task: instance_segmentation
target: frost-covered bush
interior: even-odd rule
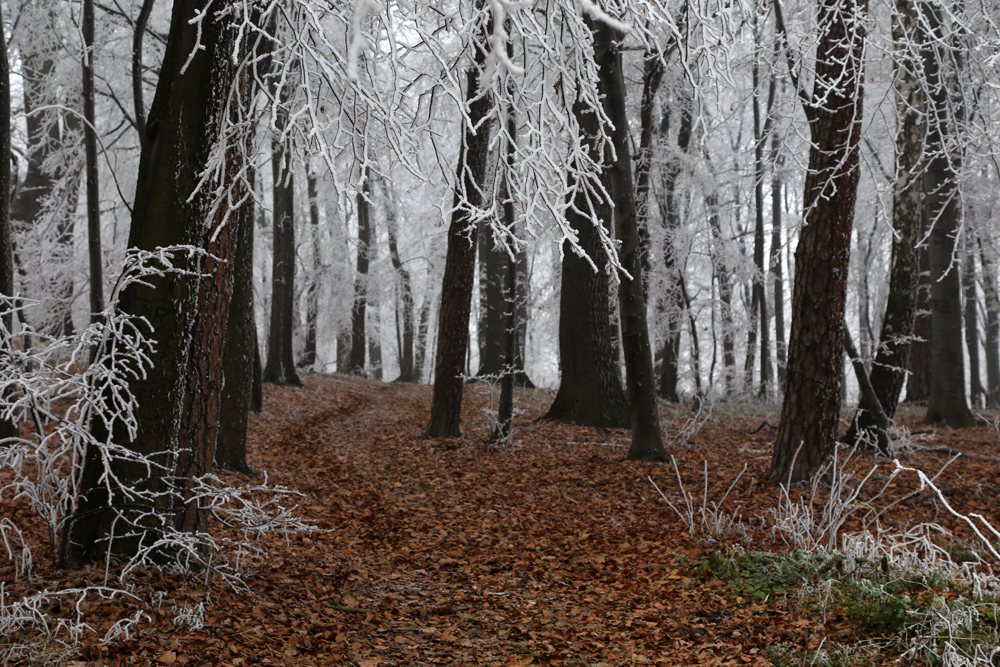
[[[188,247],[127,252],[124,268],[110,295],[108,306],[99,321],[73,336],[51,337],[28,331],[0,331],[4,361],[0,366],[0,417],[23,425],[19,436],[0,441],[0,499],[8,507],[25,504],[43,523],[49,558],[59,561],[66,525],[81,500],[83,465],[88,456],[101,461],[98,480],[115,497],[148,507],[141,522],[120,511],[114,529],[116,536],[146,529],[147,521],[159,526],[154,539],[148,540],[130,561],[117,568],[112,582],[110,561],[100,586],[37,592],[12,600],[7,590],[0,590],[0,645],[0,662],[32,658],[44,662],[54,645],[69,649],[92,630],[84,614],[90,599],[128,597],[137,602],[128,581],[138,567],[159,566],[158,554],[172,553],[171,567],[197,571],[207,577],[217,575],[230,585],[241,586],[240,572],[248,556],[262,554],[256,538],[265,533],[310,530],[282,500],[294,495],[289,490],[258,484],[232,488],[211,473],[190,481],[186,490],[225,530],[188,533],[173,529],[172,510],[184,488],[177,484],[154,490],[132,486],[114,476],[115,464],[124,460],[152,470],[175,465],[178,451],[159,453],[154,460],[112,440],[110,424],[117,422],[133,438],[137,427],[134,411],[138,398],[130,392],[130,381],[151,371],[149,325],[143,318],[126,315],[118,307],[124,289],[156,275],[193,275],[187,267],[205,253]],[[31,529],[23,516],[1,516],[0,521],[0,557],[13,562],[18,578],[30,577],[37,555],[32,550]],[[144,616],[139,610],[115,623],[104,640],[124,639]],[[0,302],[16,313],[33,305],[6,299]],[[53,608],[76,610],[73,614],[52,615]],[[197,620],[191,612],[182,618],[189,625]],[[34,346],[25,345],[29,334]]]

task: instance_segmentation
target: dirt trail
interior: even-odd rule
[[[778,597],[755,603],[735,596],[719,581],[696,574],[698,559],[731,545],[776,549],[770,530],[714,537],[691,533],[651,487],[650,476],[677,505],[684,506],[673,465],[624,463],[629,433],[536,421],[552,399],[546,392],[518,392],[514,444],[501,448],[485,446],[487,397],[478,385],[466,388],[464,440],[428,440],[421,437],[429,412],[431,387],[385,384],[344,376],[309,375],[304,389],[266,387],[264,413],[251,419],[249,462],[273,483],[299,491],[297,513],[322,530],[311,534],[267,539],[268,558],[251,562],[248,595],[213,588],[202,628],[192,630],[162,612],[131,641],[111,648],[84,647],[90,665],[162,665],[166,659],[193,665],[558,665],[768,665],[767,648],[779,643],[814,650],[823,641],[853,641],[853,629],[833,617],[825,626]],[[776,503],[776,491],[761,487],[770,453],[769,431],[756,429],[765,418],[776,424],[776,415],[754,408],[717,417],[687,437],[690,409],[664,407],[664,425],[678,469],[696,507],[721,499],[746,462],[747,470],[726,501],[726,513],[740,506],[747,525],[759,524]],[[995,463],[983,457],[958,460],[942,479],[973,509],[995,516],[998,499],[986,491],[998,476]],[[986,428],[933,441],[979,454],[993,454],[995,436]],[[942,517],[932,498],[901,504],[892,521],[900,525]],[[205,593],[183,581],[169,595],[170,607]],[[935,471],[945,458],[923,453],[921,466]],[[874,461],[863,456],[858,465],[866,470]]]

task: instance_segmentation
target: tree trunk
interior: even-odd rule
[[[515,331],[516,335],[514,359],[514,367],[516,371],[515,382],[517,386],[528,388],[536,388],[526,371],[525,353],[527,340],[527,328],[529,316],[530,280],[527,252],[523,246],[519,246],[515,251],[515,261],[517,272],[515,295],[516,300]]]
[[[753,101],[754,131],[754,154],[755,176],[754,182],[755,212],[754,256],[755,271],[753,282],[752,308],[753,314],[759,314],[760,350],[760,384],[757,397],[766,401],[770,393],[773,373],[770,354],[770,327],[766,294],[766,284],[767,268],[765,264],[765,246],[766,242],[764,218],[764,144],[773,124],[772,110],[776,89],[776,79],[771,77],[769,87],[765,120],[761,119],[760,83],[758,58],[754,57],[752,72],[754,90]],[[759,43],[759,36],[756,24],[756,14],[754,14],[755,28],[755,38]]]
[[[272,294],[268,333],[267,360],[263,370],[263,381],[280,385],[295,386],[303,385],[295,369],[293,345],[295,296],[294,282],[295,276],[294,184],[292,165],[292,139],[287,133],[288,117],[289,82],[285,81],[278,92],[275,79],[276,68],[272,67],[273,75],[269,83],[272,97],[277,105],[275,116],[275,133],[271,142],[271,160],[273,180],[273,229]]]
[[[705,197],[709,218],[709,224],[713,240],[712,251],[713,272],[719,289],[719,304],[722,323],[724,397],[730,397],[734,394],[736,381],[736,366],[734,324],[732,305],[732,289],[731,274],[727,258],[727,250],[722,232],[717,193],[713,191]]]
[[[845,298],[851,247],[851,234],[859,174],[858,166],[863,94],[863,54],[867,0],[822,0],[818,16],[820,36],[817,46],[813,97],[805,106],[812,141],[804,192],[805,219],[796,253],[789,355],[781,420],[767,477],[770,484],[793,483],[811,478],[825,462],[837,435],[843,367]]]
[[[429,295],[424,298],[423,303],[420,309],[418,318],[414,354],[414,382],[421,383],[423,378],[428,340],[430,314],[431,308],[431,299]]]
[[[987,409],[1000,409],[1000,291],[997,286],[995,269],[995,265],[986,248],[981,238],[977,238],[983,275],[984,298],[986,306],[986,351],[987,387],[985,400]]]
[[[976,284],[975,259],[974,245],[970,237],[970,231],[967,226],[962,234],[963,242],[961,273],[962,288],[964,293],[964,319],[966,346],[968,353],[970,374],[969,391],[970,402],[972,407],[981,407],[983,397],[985,393],[982,383],[980,371],[980,356],[978,314],[978,300]]]
[[[81,565],[110,556],[128,559],[155,541],[169,523],[186,529],[200,525],[200,509],[191,497],[176,504],[188,481],[174,476],[204,469],[213,461],[215,441],[211,439],[218,408],[218,389],[228,305],[226,286],[232,281],[233,261],[204,264],[198,259],[187,264],[193,275],[160,275],[131,285],[121,297],[121,311],[149,322],[156,345],[150,356],[151,368],[146,374],[136,373],[128,389],[141,399],[134,411],[138,431],[132,439],[122,421],[111,423],[111,434],[102,434],[104,423],[95,419],[94,436],[127,448],[161,467],[114,455],[107,463],[101,450],[87,449],[81,481],[81,502],[65,525],[61,554],[63,565]],[[141,152],[129,246],[146,250],[181,244],[210,249],[223,258],[232,258],[233,225],[218,229],[229,213],[222,202],[242,200],[241,179],[233,177],[242,167],[243,150],[227,146],[225,182],[198,186],[211,151],[223,137],[221,132],[227,111],[225,91],[235,83],[248,90],[250,81],[237,82],[231,59],[235,42],[230,17],[213,14],[199,22],[192,20],[204,9],[200,0],[179,0],[174,4],[170,31],[147,127],[147,149]],[[176,467],[181,454],[193,465]],[[215,272],[203,279],[197,277],[206,268]],[[249,105],[254,97],[249,92],[241,98]],[[202,382],[189,382],[191,370]],[[220,231],[215,243],[208,245],[215,231]],[[250,111],[233,109],[234,115]],[[180,451],[182,441],[189,451]]]
[[[635,191],[637,223],[639,234],[640,260],[644,275],[643,292],[644,298],[648,303],[648,282],[651,275],[651,244],[649,228],[650,222],[650,200],[652,156],[652,149],[655,130],[654,114],[655,98],[665,72],[659,52],[647,50],[644,55],[643,86],[640,107],[640,142],[635,161]]]
[[[770,253],[770,273],[773,284],[773,296],[777,382],[779,388],[784,386],[786,373],[785,319],[784,308],[784,280],[782,262],[782,196],[781,161],[779,155],[781,145],[778,133],[773,133],[771,148],[772,175],[771,190],[772,230]]]
[[[306,333],[303,351],[300,357],[298,367],[311,369],[317,364],[317,335],[319,286],[323,272],[322,268],[321,245],[319,226],[320,219],[316,176],[312,169],[307,168],[307,194],[309,202],[310,224],[312,251],[312,275],[309,280],[306,298]]]
[[[55,64],[53,53],[43,50],[31,51],[21,46],[21,72],[27,141],[25,160],[25,177],[18,185],[10,207],[11,227],[37,225],[47,219],[54,222],[60,251],[55,293],[63,299],[55,304],[54,312],[45,313],[45,331],[56,336],[73,334],[72,303],[74,295],[74,278],[72,274],[73,236],[80,167],[73,158],[75,153],[51,174],[44,166],[55,148],[72,142],[70,127],[79,125],[78,117],[71,113],[62,116],[66,131],[60,132],[59,114],[55,110],[40,111],[52,101],[46,98],[43,91],[45,82],[54,75]],[[23,273],[27,270],[14,254],[17,272]]]
[[[99,192],[94,80],[94,68],[93,61],[96,54],[94,47],[94,0],[83,0],[82,31],[85,49],[83,60],[83,99],[84,117],[86,122],[85,135],[86,167],[86,203],[88,223],[88,239],[91,322],[100,321],[104,308],[103,283],[103,259],[100,223],[100,196]]]
[[[680,339],[683,326],[685,304],[681,287],[683,276],[683,263],[677,240],[680,224],[679,206],[675,192],[680,170],[680,157],[675,157],[661,167],[661,187],[660,212],[666,231],[664,254],[664,266],[666,277],[665,307],[667,318],[667,328],[664,335],[659,391],[660,396],[666,400],[675,403],[680,401],[677,389],[679,373]],[[677,142],[677,155],[683,155],[689,147],[692,129],[692,116],[689,99],[685,96],[681,105],[681,116]],[[661,125],[661,137],[665,141],[668,135],[670,112],[665,110]]]
[[[235,254],[228,328],[226,334],[222,368],[223,374],[222,404],[215,455],[216,465],[245,474],[257,474],[246,461],[249,414],[253,407],[255,366],[259,367],[259,359],[255,365],[256,347],[256,327],[253,298],[253,273],[255,206],[252,200],[245,202],[231,224],[237,225]],[[253,183],[252,173],[247,181]]]
[[[596,269],[584,258],[576,254],[567,241],[563,244],[560,298],[559,335],[560,386],[545,418],[587,426],[622,428],[629,426],[629,404],[622,386],[610,297],[610,278],[604,267],[606,260],[597,225],[607,225],[613,215],[609,203],[599,196],[589,197],[585,185],[575,180],[574,170],[570,170],[569,190],[575,194],[572,205],[566,208],[566,222],[576,233],[579,246],[596,265]],[[579,127],[581,142],[592,155],[596,152],[596,137],[600,129],[596,112],[577,99],[572,109]]]
[[[962,333],[960,268],[954,260],[957,240],[960,229],[960,199],[957,181],[961,155],[947,152],[944,142],[947,132],[959,132],[961,101],[951,98],[959,95],[955,60],[945,38],[940,8],[926,5],[923,10],[933,43],[924,51],[924,68],[929,89],[929,125],[926,142],[932,152],[924,177],[925,203],[932,226],[929,237],[929,253],[932,309],[931,314],[931,357],[932,373],[931,392],[926,420],[954,427],[964,427],[978,424],[967,402]]]
[[[361,187],[356,197],[357,205],[358,237],[355,282],[351,322],[351,344],[348,362],[348,372],[360,376],[365,376],[366,320],[368,290],[370,254],[372,247],[373,232],[371,220],[370,187],[367,167],[364,167],[361,176]]]
[[[3,313],[0,317],[3,329],[0,333],[0,355],[8,359],[3,362],[8,363],[13,350],[13,314],[11,310],[15,297],[14,274],[14,261],[11,242],[10,191],[9,186],[11,175],[11,143],[10,124],[11,116],[10,93],[10,68],[5,40],[0,39],[0,184],[4,185],[0,189],[0,296],[5,297],[11,301],[3,305]],[[0,419],[0,444],[5,444],[6,439],[19,437],[19,424],[13,419]],[[2,11],[0,7],[0,25],[4,25]]]
[[[446,260],[439,316],[433,399],[427,437],[448,438],[460,436],[461,406],[463,391],[463,367],[468,349],[470,310],[475,268],[476,238],[475,212],[483,206],[482,186],[485,180],[491,124],[489,114],[494,102],[488,91],[480,87],[479,77],[487,58],[487,35],[491,28],[484,23],[483,30],[474,41],[475,63],[468,71],[466,101],[469,117],[460,150],[452,216],[448,234]]]
[[[853,445],[868,431],[879,441],[884,441],[884,436],[880,435],[876,409],[882,409],[890,420],[894,418],[908,367],[917,306],[917,287],[920,275],[918,246],[922,232],[922,184],[919,178],[925,133],[924,114],[925,102],[919,62],[908,55],[912,44],[922,42],[924,34],[912,0],[896,0],[896,12],[893,18],[893,33],[900,59],[894,84],[899,124],[895,140],[896,158],[893,209],[893,235],[889,281],[889,293],[879,338],[878,349],[872,364],[870,381],[880,404],[874,405],[862,395],[858,410],[844,440]]]
[[[929,402],[932,381],[931,364],[931,349],[933,334],[931,319],[932,306],[930,274],[930,255],[928,245],[926,241],[918,247],[918,264],[920,272],[917,284],[917,307],[913,330],[914,338],[910,345],[909,372],[906,384],[906,400],[913,402]],[[929,223],[926,208],[922,204],[922,225],[925,231]]]
[[[622,267],[630,276],[620,275],[618,289],[622,342],[625,357],[626,379],[631,418],[631,445],[627,456],[628,460],[663,461],[667,459],[661,433],[643,283],[640,241],[637,224],[625,98],[626,94],[620,43],[624,36],[605,22],[589,20],[594,39],[595,61],[598,67],[598,87],[603,99],[604,112],[612,125],[606,128],[617,160],[605,167],[604,179],[613,202],[616,237],[620,243],[618,254]]]
[[[488,221],[482,220],[480,225],[479,261],[482,268],[480,272],[480,341],[478,377],[499,377],[506,369],[506,343],[507,311],[513,302],[513,295],[506,292],[508,255],[502,244],[496,244]]]
[[[390,260],[398,278],[399,299],[401,303],[401,312],[397,316],[397,327],[401,319],[402,330],[399,342],[399,358],[400,376],[394,381],[401,382],[419,382],[419,377],[415,371],[414,354],[414,302],[411,275],[403,264],[398,250],[396,208],[385,183],[379,180],[384,203]]]
[[[501,388],[496,422],[492,435],[492,441],[500,443],[510,443],[514,410],[514,389],[516,377],[517,345],[517,290],[518,270],[516,257],[505,252],[505,282],[503,286],[505,306],[505,322],[503,338],[504,348],[503,366],[506,371],[501,378]],[[515,205],[509,184],[509,176],[515,167],[514,160],[516,146],[517,128],[515,111],[508,106],[506,117],[506,131],[508,140],[504,157],[505,162],[503,215],[505,227],[512,231],[515,227]],[[512,45],[508,41],[507,48],[508,57],[512,57]],[[515,239],[510,239],[511,245],[516,247]]]

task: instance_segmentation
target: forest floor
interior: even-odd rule
[[[489,391],[482,383],[467,386],[463,440],[429,440],[422,437],[429,411],[431,387],[382,383],[336,375],[308,375],[304,389],[265,387],[265,411],[252,419],[249,457],[252,467],[267,472],[268,482],[299,490],[297,514],[317,526],[313,533],[266,538],[269,556],[247,563],[247,593],[191,578],[152,572],[140,575],[135,594],[156,601],[156,608],[126,642],[97,643],[109,623],[131,609],[122,600],[102,601],[87,609],[96,634],[86,636],[78,652],[58,659],[64,665],[394,665],[817,665],[816,651],[837,647],[842,664],[895,664],[905,645],[870,641],[896,627],[829,601],[821,608],[769,573],[804,564],[814,581],[835,569],[809,569],[806,555],[752,562],[746,553],[789,551],[788,534],[775,529],[780,492],[764,485],[777,417],[775,407],[718,405],[707,419],[693,419],[690,406],[664,406],[664,428],[676,465],[625,463],[628,431],[572,427],[538,420],[553,397],[550,391],[519,390],[512,444],[487,446]],[[916,447],[901,463],[935,474],[951,459],[947,448],[969,454],[952,462],[936,481],[956,510],[998,517],[1000,466],[995,426],[953,431],[920,424],[918,408],[903,410]],[[944,541],[951,553],[976,551],[975,543],[935,494],[921,491],[914,473],[892,477],[893,462],[860,453],[846,467],[862,475],[879,466],[853,502],[840,534],[860,529],[872,509],[903,499],[878,519],[881,528],[899,531],[932,521],[955,533]],[[8,602],[29,588],[50,590],[100,581],[100,571],[60,572],[39,561],[32,581],[5,584]],[[682,520],[666,503],[650,480],[685,514],[678,475],[691,495],[692,521]],[[926,590],[952,600],[947,583],[931,583]],[[736,481],[718,512],[711,511]],[[857,491],[857,476],[845,492]],[[750,572],[763,561],[764,574]],[[888,490],[867,503],[888,482]]]

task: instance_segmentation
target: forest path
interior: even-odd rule
[[[430,387],[383,384],[342,376],[307,376],[307,389],[273,388],[255,432],[252,464],[271,471],[271,481],[302,491],[304,515],[330,531],[294,541],[297,548],[272,558],[269,570],[285,568],[289,587],[272,602],[318,599],[324,606],[321,635],[315,622],[292,645],[297,661],[329,664],[331,651],[344,664],[372,665],[489,664],[764,664],[764,646],[784,633],[756,609],[735,605],[719,589],[702,587],[691,575],[693,560],[702,550],[659,499],[645,475],[655,473],[664,489],[671,485],[664,465],[623,463],[629,435],[622,431],[574,428],[535,421],[551,400],[539,391],[521,394],[514,444],[500,449],[482,444],[488,429],[482,385],[467,386],[463,440],[427,440],[422,437],[430,401]],[[681,464],[693,481],[701,466]],[[756,478],[761,478],[763,461],[754,461]],[[749,475],[741,483],[744,491],[753,491]],[[729,481],[712,479],[711,488]]]
[[[304,388],[265,387],[265,410],[251,419],[248,461],[274,484],[297,491],[295,514],[321,529],[311,533],[265,537],[266,556],[247,557],[249,593],[214,586],[206,592],[198,579],[152,577],[167,594],[156,617],[131,639],[109,648],[91,644],[81,651],[91,665],[320,665],[371,667],[378,665],[530,665],[623,667],[637,665],[770,665],[769,648],[784,644],[807,665],[818,647],[855,644],[868,637],[836,610],[821,618],[783,593],[755,602],[710,571],[699,575],[699,562],[731,547],[772,551],[784,549],[772,530],[777,491],[761,485],[769,462],[772,433],[757,428],[765,418],[776,424],[773,408],[721,406],[712,419],[693,425],[689,406],[662,406],[664,430],[677,465],[626,463],[628,431],[584,428],[536,420],[553,400],[551,392],[518,390],[513,444],[503,447],[487,446],[489,397],[481,383],[466,386],[462,440],[424,439],[432,387],[382,383],[341,375],[306,375]],[[955,432],[942,429],[925,444],[950,446],[978,456],[954,461],[939,481],[963,510],[1000,515],[995,431],[982,428]],[[746,470],[724,501],[723,515],[739,514],[744,529],[712,534],[701,526],[692,533],[651,486],[648,477],[683,511],[679,474],[689,494],[693,511],[721,500],[746,463]],[[929,495],[900,503],[882,523],[906,528],[922,520],[957,527]],[[201,629],[177,622],[170,610],[195,606],[209,594]],[[934,474],[948,458],[943,455],[924,451],[904,461]],[[863,476],[877,462],[880,479],[887,479],[893,464],[860,454],[850,465]],[[896,665],[897,654],[871,658],[865,665]],[[911,478],[892,491],[898,496],[915,488]],[[912,428],[917,428],[913,410],[903,410]]]

